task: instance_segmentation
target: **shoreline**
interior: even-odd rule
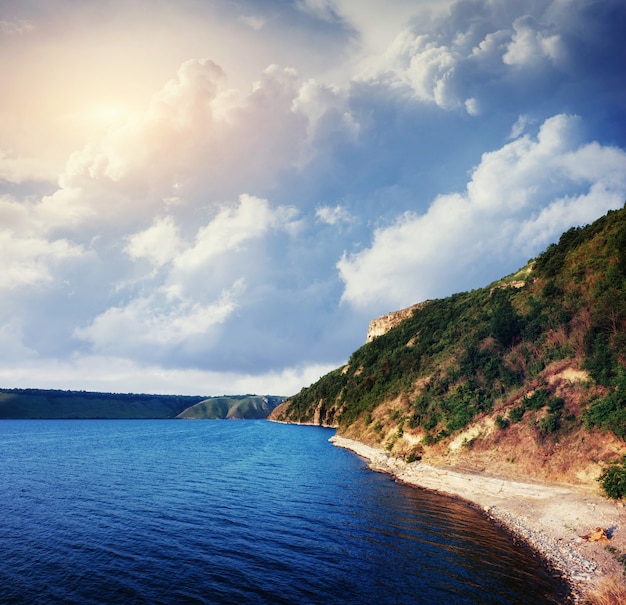
[[[575,486],[513,481],[476,473],[468,473],[446,468],[436,467],[420,462],[409,463],[388,454],[384,449],[371,447],[354,440],[335,435],[328,440],[335,446],[350,450],[368,462],[370,469],[390,474],[403,483],[458,498],[483,511],[487,518],[532,548],[555,574],[569,586],[571,596],[569,602],[582,603],[590,593],[601,590],[603,581],[623,582],[625,570],[615,555],[626,551],[626,508],[584,488]],[[594,542],[585,540],[583,536],[590,534],[599,527],[606,529],[610,540]]]

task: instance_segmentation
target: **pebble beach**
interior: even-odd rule
[[[618,560],[618,556],[626,551],[626,508],[601,496],[598,491],[577,486],[512,481],[480,473],[460,472],[451,468],[441,468],[418,462],[409,463],[389,455],[384,449],[371,447],[354,440],[334,436],[329,440],[336,446],[348,449],[365,459],[373,470],[388,473],[403,483],[460,498],[481,509],[490,519],[508,532],[514,540],[521,540],[534,549],[556,576],[567,582],[571,592],[567,602],[585,603],[589,594],[602,589],[604,582],[624,583],[625,567]],[[590,538],[598,528],[604,533],[597,542]]]

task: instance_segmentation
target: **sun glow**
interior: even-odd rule
[[[107,125],[116,124],[126,120],[130,114],[130,110],[122,104],[113,102],[109,103],[101,103],[96,105],[86,112],[89,120],[98,124]]]

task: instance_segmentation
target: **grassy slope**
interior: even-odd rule
[[[285,421],[316,422],[337,426],[340,433],[371,444],[382,444],[397,455],[489,469],[502,474],[587,483],[597,476],[603,462],[625,452],[626,430],[626,209],[610,213],[588,227],[572,229],[524,269],[487,287],[431,302],[397,327],[354,352],[346,366],[333,371],[280,406],[271,417]]]

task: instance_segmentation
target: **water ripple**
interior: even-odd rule
[[[552,603],[558,595],[557,587],[535,559],[462,503],[395,483],[389,477],[368,471],[358,457],[328,444],[329,430],[254,422],[112,421],[3,421],[0,425],[0,505],[4,513],[0,542],[0,603],[159,604],[284,604],[351,603],[384,605],[418,603]]]

